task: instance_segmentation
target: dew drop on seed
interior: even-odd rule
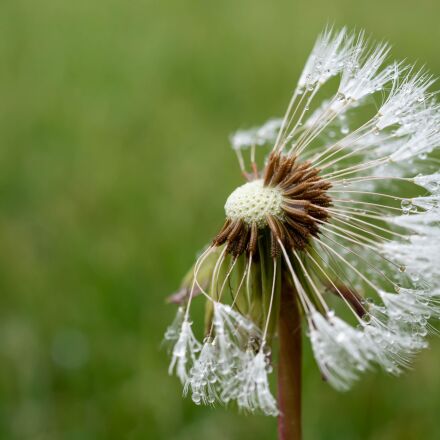
[[[428,183],[427,188],[429,190],[432,192],[434,192],[438,190],[440,185],[438,181],[432,181]]]
[[[410,275],[410,279],[414,282],[418,282],[420,280],[420,276],[419,273],[415,272],[412,272]]]
[[[403,214],[409,214],[409,213],[413,207],[411,200],[407,199],[403,199],[401,202],[401,206]]]
[[[193,393],[192,395],[192,399],[194,403],[198,405],[201,401],[201,397],[199,393]]]
[[[337,100],[342,101],[346,100],[345,99],[345,95],[342,93],[338,93],[336,96]]]

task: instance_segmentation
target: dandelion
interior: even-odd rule
[[[440,175],[438,164],[432,153],[440,143],[440,110],[430,89],[435,80],[424,70],[398,62],[387,63],[390,49],[386,43],[372,44],[364,35],[327,29],[318,39],[305,65],[284,117],[271,119],[262,126],[237,132],[230,138],[246,183],[233,191],[225,201],[225,223],[198,259],[182,287],[179,312],[165,337],[173,343],[170,373],[175,371],[195,404],[231,404],[248,413],[260,412],[279,417],[280,438],[301,438],[300,402],[301,331],[304,327],[323,379],[339,391],[348,390],[363,372],[379,368],[396,375],[408,368],[415,353],[427,346],[426,334],[436,332],[431,320],[440,317]],[[193,331],[190,315],[191,305],[196,297],[206,299],[204,332]],[[271,391],[270,375],[274,366],[278,367],[278,402]],[[273,353],[274,342],[278,337],[279,343]]]

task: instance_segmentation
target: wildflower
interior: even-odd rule
[[[379,367],[392,374],[398,374],[409,366],[414,354],[427,346],[425,335],[435,331],[429,319],[440,317],[440,175],[438,163],[431,153],[440,143],[440,112],[433,93],[429,91],[434,79],[423,70],[397,62],[385,65],[389,52],[388,44],[372,45],[360,34],[328,29],[318,39],[301,75],[284,118],[270,120],[261,127],[237,132],[230,138],[246,182],[230,194],[225,203],[226,219],[221,229],[198,259],[183,287],[182,306],[166,337],[174,342],[170,372],[176,370],[186,393],[191,394],[194,402],[210,404],[235,402],[243,411],[279,415],[283,408],[278,405],[270,389],[269,377],[276,354],[272,356],[273,342],[290,316],[283,312],[290,300],[304,322],[316,361],[324,379],[337,390],[346,390],[366,371]],[[196,296],[206,298],[205,335],[197,340],[192,329],[189,309]],[[267,148],[264,164],[256,164],[257,150]],[[321,89],[333,86],[335,81],[340,81],[331,98]],[[285,360],[279,352],[280,369]],[[281,350],[285,349],[287,341],[281,340]]]

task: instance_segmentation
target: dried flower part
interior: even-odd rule
[[[429,320],[440,318],[440,176],[438,160],[430,155],[440,144],[440,105],[430,88],[435,80],[426,71],[398,62],[383,66],[389,53],[388,44],[370,45],[364,35],[327,29],[318,39],[307,61],[283,119],[271,119],[260,127],[236,132],[231,139],[245,183],[232,192],[225,204],[226,221],[208,248],[201,254],[173,300],[182,306],[164,338],[173,344],[170,373],[175,371],[196,404],[235,403],[242,411],[278,415],[280,411],[270,390],[268,374],[273,370],[271,350],[282,305],[281,293],[291,292],[290,299],[307,325],[309,338],[317,364],[327,382],[338,390],[347,390],[365,371],[379,367],[391,374],[398,374],[408,367],[416,353],[427,346],[426,335],[436,332]],[[206,299],[204,334],[197,339],[191,328],[190,309],[195,297]],[[330,98],[327,93],[320,100],[321,88],[331,77],[340,82]],[[266,145],[272,148],[261,167],[257,157]]]
[[[295,157],[285,156],[279,153],[271,153],[263,172],[263,178],[254,180],[236,189],[229,197],[226,203],[225,208],[227,219],[222,229],[212,242],[216,247],[227,243],[227,251],[237,257],[246,251],[253,255],[256,251],[256,241],[260,229],[269,228],[273,241],[272,256],[276,256],[280,254],[278,239],[288,248],[303,249],[307,246],[311,237],[318,235],[320,223],[326,222],[331,215],[326,208],[332,205],[331,198],[325,193],[331,187],[331,183],[319,177],[319,169],[311,166],[310,162],[299,163]]]

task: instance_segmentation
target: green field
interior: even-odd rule
[[[1,0],[0,5],[0,440],[32,440],[159,439],[170,440],[263,440],[276,438],[276,419],[239,415],[235,410],[201,408],[182,398],[179,381],[167,374],[168,356],[159,348],[163,333],[174,314],[174,307],[165,304],[165,296],[176,289],[197,252],[222,225],[224,199],[241,181],[236,159],[227,142],[230,132],[281,114],[316,35],[328,22],[367,30],[377,38],[391,41],[395,57],[424,62],[435,75],[440,74],[440,4],[431,0],[354,2],[348,0],[286,1],[258,2],[250,0],[197,1]],[[322,382],[309,350],[305,353],[304,410],[305,440],[415,440],[440,438],[440,371],[440,340],[433,339],[430,349],[419,356],[413,370],[398,379],[371,372],[351,391],[341,395]]]

